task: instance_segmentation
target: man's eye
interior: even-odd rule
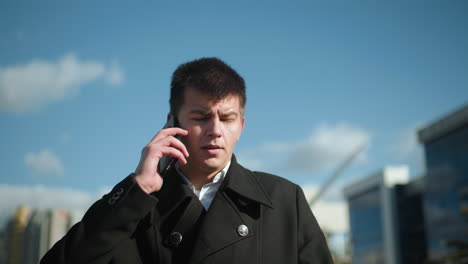
[[[192,120],[197,121],[204,121],[208,119],[207,117],[193,117]]]

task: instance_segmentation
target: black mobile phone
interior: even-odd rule
[[[177,158],[172,157],[166,155],[161,158],[159,162],[158,171],[161,175],[165,175],[175,164],[177,162]],[[175,127],[179,127],[178,121],[172,114],[163,128]],[[176,138],[181,138],[178,136],[176,136]]]

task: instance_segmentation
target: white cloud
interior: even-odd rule
[[[24,159],[25,164],[34,171],[39,174],[45,176],[62,176],[64,173],[64,167],[59,157],[51,151],[47,149],[44,149],[37,153],[29,152],[25,154]]]
[[[106,80],[108,83],[108,84],[116,86],[122,84],[124,80],[124,73],[121,67],[117,61],[113,61],[110,65],[106,75]]]
[[[332,168],[341,162],[361,145],[370,142],[371,138],[371,133],[357,126],[346,123],[339,123],[335,125],[323,124],[316,127],[307,138],[291,142],[275,142],[265,143],[257,147],[239,152],[239,158],[240,162],[256,170],[262,170],[267,169],[271,171],[271,164],[292,171],[320,171]],[[358,161],[363,162],[367,160],[366,152],[362,152],[358,157]],[[268,169],[266,164],[270,164]]]
[[[41,186],[17,186],[2,184],[0,184],[0,228],[3,227],[8,219],[19,205],[25,205],[31,208],[40,208],[63,209],[82,212],[88,209],[100,196],[68,188],[53,188]]]
[[[80,88],[86,84],[102,78],[110,85],[118,85],[122,83],[124,78],[123,71],[117,62],[112,62],[109,67],[99,62],[93,61],[81,61],[72,53],[64,56],[57,61],[53,62],[37,59],[33,60],[27,64],[0,68],[0,111],[23,112],[28,112],[40,109],[51,102],[59,101],[77,94]]]
[[[291,171],[299,169],[310,171],[321,171],[335,167],[354,151],[363,144],[368,144],[371,140],[371,133],[368,131],[357,126],[347,123],[339,123],[334,125],[326,124],[322,124],[313,129],[308,137],[291,142],[274,142],[262,144],[251,149],[240,151],[238,155],[241,163],[254,170],[264,170],[271,171],[277,169],[285,169]],[[338,233],[346,233],[349,229],[348,207],[342,196],[342,185],[335,183],[314,205],[312,210],[318,222],[323,229],[329,232]],[[320,188],[315,185],[306,185],[302,187],[308,201],[312,200]],[[364,150],[357,158],[358,162],[367,162],[367,155]]]
[[[349,224],[348,209],[346,202],[342,200],[335,200],[321,199],[316,202],[316,204],[311,208],[321,228],[329,232],[336,232],[341,233],[348,232],[349,228]],[[314,198],[318,190],[318,187],[314,185],[307,185],[302,187],[307,200],[310,201]]]
[[[343,160],[361,145],[370,141],[370,133],[356,126],[345,123],[340,123],[334,126],[326,124],[319,125],[313,132],[311,136],[307,139],[294,145],[291,150],[289,160],[289,165],[293,168],[308,170],[320,170],[329,168],[334,165]],[[360,158],[365,159],[365,155],[361,155]]]

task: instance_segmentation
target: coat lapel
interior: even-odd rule
[[[164,222],[178,207],[182,205],[189,199],[196,198],[193,192],[182,179],[175,169],[172,169],[164,178],[164,183],[162,188],[159,192],[154,194],[159,201],[157,205],[157,218],[161,221],[159,222]]]
[[[193,198],[196,198],[192,191],[182,180],[175,170],[171,170],[164,179],[163,188],[157,193],[152,194],[159,200],[156,207],[143,221],[141,224],[142,227],[139,238],[137,242],[141,250],[146,253],[145,257],[148,261],[144,263],[164,263],[171,259],[170,253],[169,253],[162,249],[161,241],[165,239],[167,235],[171,233],[173,228],[177,225],[178,221],[174,221],[178,218],[178,212],[184,212],[183,207],[188,205],[190,202],[194,202]]]
[[[219,190],[207,213],[200,229],[192,252],[191,263],[198,263],[210,255],[231,245],[245,239],[249,239],[255,234],[258,223],[260,212],[260,205],[262,204],[272,208],[272,204],[270,199],[264,191],[259,182],[255,178],[255,174],[239,165],[233,155],[230,168],[227,173],[225,181]],[[249,231],[246,236],[241,236],[238,231],[239,225],[246,225]]]
[[[156,263],[157,256],[156,253],[155,248],[157,248],[156,236],[155,235],[155,227],[152,223],[153,215],[154,211],[151,211],[139,224],[137,233],[136,242],[140,252],[145,252],[145,254],[140,254],[143,259],[143,263]]]

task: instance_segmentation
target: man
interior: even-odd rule
[[[80,223],[76,224],[44,257],[41,263],[261,263],[333,263],[323,234],[314,217],[299,186],[277,176],[248,170],[237,163],[233,150],[245,125],[244,113],[246,100],[244,79],[236,72],[218,58],[203,58],[180,65],[172,77],[169,120],[176,121],[177,127],[164,128],[144,147],[139,164],[134,172],[114,187],[112,191],[94,204],[87,212]],[[175,158],[177,163],[168,169],[161,165],[166,158]]]

